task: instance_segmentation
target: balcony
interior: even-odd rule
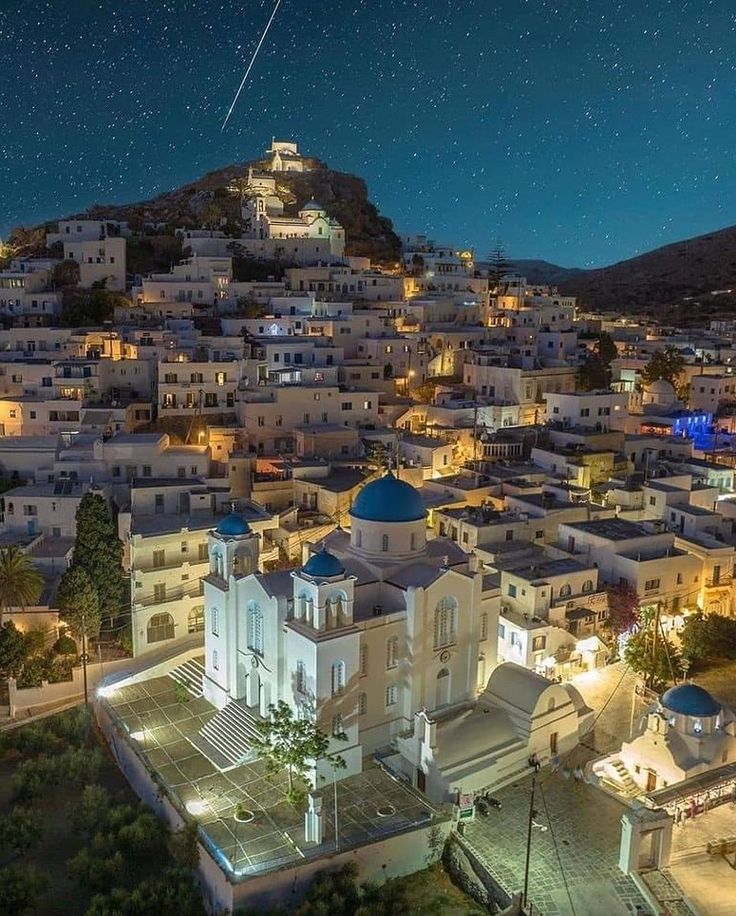
[[[706,588],[716,588],[731,587],[733,583],[733,579],[732,575],[721,575],[716,578],[706,578],[704,584]]]

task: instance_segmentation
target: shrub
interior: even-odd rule
[[[65,633],[59,637],[53,645],[52,650],[56,655],[77,656],[77,644],[73,638]]]
[[[38,904],[39,898],[48,885],[48,880],[38,869],[31,865],[15,864],[0,870],[0,911],[5,916],[36,916],[39,912]]]
[[[111,800],[109,792],[101,786],[92,784],[85,787],[73,813],[74,825],[79,832],[91,835],[106,823],[110,812]]]
[[[10,813],[0,816],[0,847],[6,851],[17,851],[22,852],[26,851],[36,844],[40,838],[42,831],[42,823],[38,810],[17,805],[11,809]]]

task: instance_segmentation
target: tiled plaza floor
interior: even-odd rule
[[[304,842],[304,815],[285,802],[286,775],[274,781],[266,778],[263,764],[255,760],[222,773],[188,741],[216,711],[203,697],[180,703],[173,680],[165,676],[118,688],[105,699],[136,749],[164,783],[168,794],[180,809],[186,808],[198,821],[211,842],[236,874],[245,874],[330,851],[334,844],[334,798],[332,784],[322,787],[326,842],[319,848]],[[375,766],[356,776],[340,780],[337,789],[338,824],[340,848],[347,848],[428,823],[434,810],[409,789]],[[247,824],[234,820],[235,808],[240,804],[255,816]]]

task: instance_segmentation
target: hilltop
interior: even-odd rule
[[[295,214],[304,203],[313,198],[319,201],[345,228],[347,254],[367,257],[379,264],[395,263],[400,257],[400,242],[389,219],[381,215],[369,198],[366,181],[353,175],[332,170],[319,160],[311,158],[304,161],[311,167],[307,172],[276,172],[278,193],[284,203],[286,215]],[[249,167],[262,168],[266,165],[261,159],[224,167],[206,174],[198,180],[163,193],[151,199],[132,203],[95,205],[82,212],[59,218],[106,218],[128,222],[133,231],[141,230],[144,224],[165,224],[172,232],[176,227],[197,228],[203,225],[217,226],[221,217],[227,218],[227,226],[235,230],[238,224],[240,203],[238,194],[228,190],[233,183],[247,177]],[[14,229],[8,241],[21,254],[27,255],[43,253],[46,231],[54,224],[46,223],[38,227]]]

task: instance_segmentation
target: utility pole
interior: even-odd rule
[[[87,642],[86,619],[85,613],[83,612],[81,617],[82,623],[82,639],[83,649],[82,658],[83,670],[84,692],[84,698],[85,706],[89,706],[88,693],[87,666]]]
[[[536,781],[536,773],[532,777],[532,783],[528,819],[527,839],[525,865],[523,894],[522,899],[522,905],[526,908],[528,904],[528,892],[531,848],[534,812],[534,804]]]

